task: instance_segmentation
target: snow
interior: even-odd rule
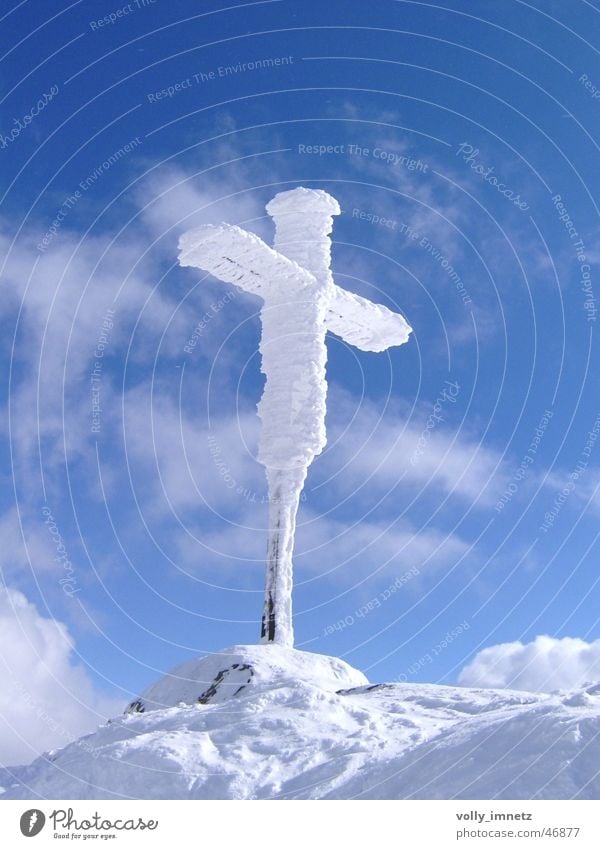
[[[556,799],[567,798],[598,799],[600,794],[600,685],[565,693],[545,694],[421,684],[369,685],[363,674],[339,660],[275,645],[239,646],[179,666],[140,696],[144,713],[131,712],[117,718],[81,740],[42,757],[29,766],[0,772],[5,799],[101,799],[105,798],[176,799],[403,799]]]
[[[325,445],[327,330],[365,351],[379,352],[408,341],[411,329],[402,316],[336,286],[331,270],[331,237],[334,215],[340,214],[339,203],[327,192],[301,187],[277,194],[266,207],[275,222],[274,250],[257,236],[233,225],[204,226],[183,234],[179,242],[179,264],[207,270],[215,277],[261,297],[261,369],[267,381],[257,410],[262,424],[257,458],[266,468],[269,491],[269,537],[267,547],[267,582],[261,640],[291,647],[293,643],[291,600],[293,566],[292,561],[297,510],[309,466]]]
[[[185,704],[194,705],[220,675],[217,691],[210,699],[211,704],[227,701],[240,693],[242,688],[245,696],[263,689],[299,680],[310,680],[326,689],[336,691],[341,688],[368,684],[366,677],[340,659],[296,650],[289,650],[273,644],[256,646],[236,646],[230,649],[184,663],[171,671],[142,694],[140,698],[146,711]]]
[[[279,193],[267,204],[266,209],[275,222],[275,232],[274,249],[292,260],[305,270],[309,270],[325,289],[333,282],[330,269],[331,259],[331,241],[329,237],[333,227],[333,217],[341,213],[338,202],[326,192],[299,187],[293,190]]]
[[[202,268],[215,276],[263,299],[261,314],[262,329],[260,349],[266,384],[258,409],[262,425],[258,459],[268,470],[306,469],[326,444],[325,420],[327,385],[325,371],[327,355],[325,333],[330,330],[362,350],[378,352],[407,342],[411,329],[402,316],[336,286],[330,269],[332,216],[341,213],[337,201],[325,192],[300,188],[277,194],[267,207],[276,224],[274,251],[257,236],[234,225],[205,225],[182,235],[179,244],[180,265]]]
[[[220,280],[234,284],[244,291],[265,298],[278,289],[283,293],[310,288],[313,281],[306,271],[269,247],[257,236],[234,225],[222,224],[217,226],[205,225],[185,233],[179,238],[179,264],[184,267],[197,267],[208,271]]]
[[[402,316],[355,294],[336,287],[330,300],[326,320],[327,329],[344,339],[347,343],[364,351],[373,352],[381,352],[393,346],[403,344],[408,341],[411,329]]]

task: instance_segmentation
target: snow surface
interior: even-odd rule
[[[127,713],[78,741],[42,757],[29,766],[0,771],[0,784],[8,789],[1,798],[100,799],[104,798],[231,799],[346,799],[350,798],[483,799],[600,798],[600,684],[569,693],[543,694],[420,684],[369,685],[363,675],[339,660],[273,645],[241,646],[182,665],[147,690],[140,698],[144,713]]]
[[[300,680],[310,680],[327,690],[337,691],[341,688],[368,684],[367,678],[360,672],[337,658],[295,650],[289,650],[274,644],[252,646],[239,646],[205,657],[187,662],[175,668],[145,691],[140,698],[144,711],[177,706],[181,704],[194,705],[217,680],[216,691],[209,699],[211,704],[224,702],[243,692],[244,696],[266,688]]]

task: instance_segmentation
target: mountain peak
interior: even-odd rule
[[[3,799],[369,799],[533,799],[598,798],[600,794],[600,689],[596,684],[576,691],[546,694],[507,690],[405,683],[369,684],[364,675],[336,658],[265,644],[257,646],[238,646],[181,664],[146,690],[128,711],[90,734],[23,767],[0,770]]]

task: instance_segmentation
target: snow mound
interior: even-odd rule
[[[567,693],[542,694],[421,684],[369,684],[361,673],[339,660],[273,645],[241,646],[179,666],[140,696],[143,712],[129,712],[61,750],[44,755],[29,766],[0,771],[0,785],[6,788],[3,799],[528,799],[600,799],[600,687],[596,685]]]
[[[369,683],[364,675],[337,658],[290,649],[274,644],[236,646],[221,652],[187,662],[175,668],[148,689],[128,706],[126,713],[140,713],[170,707],[198,704],[221,703],[240,695],[254,695],[276,687],[284,687],[302,681],[334,691],[344,687],[360,686]]]

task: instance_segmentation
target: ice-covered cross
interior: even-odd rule
[[[378,352],[407,342],[412,329],[401,315],[336,286],[330,269],[333,216],[341,213],[337,201],[327,192],[300,187],[277,194],[266,207],[276,226],[274,250],[254,234],[231,224],[205,225],[183,234],[179,242],[179,264],[197,267],[224,281],[262,298],[261,368],[267,381],[257,410],[262,423],[258,459],[266,468],[269,496],[269,521],[266,586],[260,641],[293,647],[292,606],[292,559],[297,509],[309,465],[326,444],[325,418],[327,385],[325,371],[327,355],[325,337],[328,330],[360,350]]]

